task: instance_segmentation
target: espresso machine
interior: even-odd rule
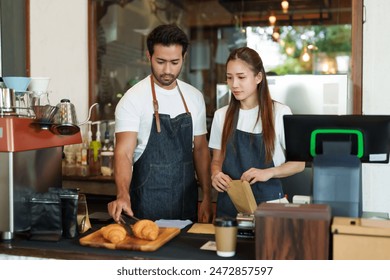
[[[0,214],[0,239],[5,240],[11,240],[15,232],[24,232],[29,230],[31,226],[30,198],[35,194],[48,192],[49,188],[62,188],[62,164],[63,146],[82,143],[82,139],[73,105],[68,102],[65,107],[62,102],[56,106],[49,105],[47,88],[51,78],[46,77],[2,77],[4,83],[0,85]],[[92,106],[90,107],[88,119],[90,118]],[[28,99],[32,96],[32,102]]]
[[[49,188],[62,188],[62,150],[64,145],[68,145],[82,143],[81,133],[77,133],[72,135],[61,135],[55,134],[47,129],[43,129],[36,125],[35,119],[10,115],[0,116],[0,226],[0,238],[3,240],[11,240],[16,232],[22,232],[29,229],[29,198],[32,193],[41,192],[47,192]]]

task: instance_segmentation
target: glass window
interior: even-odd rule
[[[246,1],[228,0],[91,0],[90,5],[90,57],[92,61],[90,69],[90,102],[99,102],[99,115],[95,117],[102,120],[114,118],[115,106],[123,94],[135,83],[150,73],[150,67],[145,55],[145,38],[154,27],[162,23],[176,23],[183,28],[188,35],[191,43],[188,55],[180,78],[192,84],[204,93],[207,109],[207,114],[211,119],[217,107],[217,91],[224,88],[225,78],[225,61],[231,49],[242,46],[248,46],[256,49],[262,55],[267,73],[276,75],[295,74],[348,74],[350,70],[351,42],[351,0],[339,0],[335,1],[313,0],[290,1],[288,9],[283,11],[281,1],[261,0]],[[274,17],[275,21],[270,21]]]

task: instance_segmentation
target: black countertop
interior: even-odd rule
[[[79,238],[92,233],[94,231],[100,229],[102,225],[96,225],[90,230],[84,234],[72,239],[67,239],[63,238],[57,242],[49,241],[36,241],[30,240],[24,235],[17,233],[12,241],[0,241],[0,254],[35,257],[40,258],[65,259],[77,260],[78,259],[90,260],[107,259],[150,259],[173,260],[255,260],[255,243],[254,239],[242,238],[237,238],[237,247],[235,257],[226,258],[218,257],[215,251],[203,250],[199,248],[208,241],[214,241],[214,235],[206,234],[200,234],[186,233],[191,226],[182,229],[180,234],[154,252],[147,252],[124,250],[115,250],[83,246],[79,244]]]

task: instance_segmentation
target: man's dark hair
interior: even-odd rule
[[[187,36],[176,24],[165,24],[163,25],[158,25],[155,29],[151,31],[147,38],[147,47],[150,54],[152,56],[154,52],[154,46],[157,44],[162,44],[163,46],[180,45],[182,46],[182,56],[184,56],[187,50],[189,43]]]

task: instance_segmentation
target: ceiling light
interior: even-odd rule
[[[279,42],[280,36],[280,28],[278,27],[274,27],[273,30],[272,38],[275,42]]]
[[[269,23],[273,26],[275,24],[276,20],[276,16],[272,14],[269,16]]]
[[[282,6],[283,13],[287,13],[289,6],[289,2],[285,0],[281,2],[281,6]]]
[[[302,61],[306,62],[310,61],[310,54],[308,52],[306,46],[304,49],[301,57]]]
[[[288,46],[288,48],[287,46],[285,50],[287,54],[287,55],[292,56],[295,50],[294,47],[290,46]]]
[[[278,41],[280,37],[280,35],[278,31],[274,31],[276,32],[273,32],[272,37],[274,41]]]

